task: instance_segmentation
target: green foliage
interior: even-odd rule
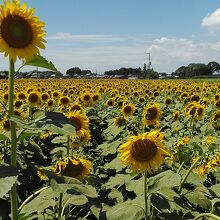
[[[24,63],[23,66],[34,66],[43,68],[57,72],[57,70],[53,63],[50,61],[48,61],[43,57],[39,55],[36,56],[31,60]]]

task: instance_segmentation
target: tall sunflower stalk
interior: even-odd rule
[[[130,168],[133,172],[142,173],[144,177],[144,185],[145,219],[149,220],[150,216],[150,210],[148,210],[148,196],[149,198],[148,189],[148,184],[147,173],[151,174],[160,167],[164,161],[164,156],[168,154],[168,151],[164,145],[163,140],[163,134],[159,131],[150,131],[152,132],[142,134],[135,136],[130,137],[130,139],[119,147],[119,151],[122,153],[120,157],[124,165],[130,165]]]
[[[8,110],[10,118],[14,115],[14,85],[15,63],[17,59],[21,59],[25,61],[28,61],[32,59],[40,53],[38,48],[45,48],[44,42],[45,43],[44,37],[46,34],[43,28],[46,25],[40,21],[38,17],[34,15],[34,9],[27,8],[26,2],[21,5],[19,0],[4,0],[2,5],[0,5],[0,52],[3,52],[5,57],[9,56],[9,61],[10,65],[9,70],[9,99]],[[11,143],[11,166],[17,167],[16,153],[17,149],[16,124],[11,120],[10,121]],[[10,193],[11,201],[11,212],[13,220],[18,220],[17,195],[16,184],[14,184]]]

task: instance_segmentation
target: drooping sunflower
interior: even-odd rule
[[[214,128],[219,129],[220,127],[220,122],[219,124],[220,116],[220,111],[219,111],[215,113],[211,119],[211,122]]]
[[[114,125],[118,127],[120,127],[126,124],[126,119],[122,116],[118,116],[120,117],[116,117],[114,120]]]
[[[143,120],[145,125],[152,125],[157,126],[159,123],[159,119],[162,113],[160,106],[160,104],[158,103],[151,103],[147,105],[144,110],[143,115]]]
[[[152,132],[130,137],[130,139],[119,147],[119,151],[120,151],[122,155],[120,157],[122,161],[123,164],[127,165],[131,164],[131,170],[134,172],[138,172],[142,173],[146,171],[149,173],[151,173],[158,169],[161,164],[162,164],[164,160],[164,156],[168,154],[168,152],[163,143],[163,133],[162,133],[158,131],[152,131]]]
[[[121,111],[125,118],[128,118],[133,115],[133,114],[135,110],[135,106],[132,104],[124,104],[121,110]]]
[[[90,134],[89,130],[85,130],[83,133],[83,135],[78,137],[76,136],[70,136],[70,141],[69,139],[70,143],[69,144],[71,148],[78,149],[80,146],[85,144],[88,143],[91,138],[91,134]]]
[[[84,135],[84,134],[89,127],[89,120],[87,116],[80,111],[73,111],[75,112],[70,112],[66,114],[66,117],[71,121],[74,126],[76,130],[76,137],[78,138]]]
[[[58,161],[52,171],[59,175],[61,175],[75,178],[79,180],[82,180],[91,173],[92,167],[92,165],[90,161],[77,157],[73,157],[75,158],[68,158]]]
[[[179,119],[180,113],[178,110],[174,112],[173,115],[173,121],[177,121]]]
[[[27,8],[27,6],[24,2],[21,6],[19,0],[5,0],[1,6],[0,4],[0,51],[3,52],[5,56],[9,56],[9,58],[15,62],[17,58],[26,60],[30,60],[36,55],[40,53],[38,48],[45,49],[44,43],[47,43],[44,39],[46,33],[43,29],[45,25],[41,20],[40,22],[39,17],[34,15],[35,9]]]

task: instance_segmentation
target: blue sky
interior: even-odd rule
[[[165,71],[169,73],[173,71],[182,65],[186,65],[192,62],[202,62],[206,63],[213,60],[220,62],[220,7],[219,0],[62,0],[26,0],[28,5],[36,8],[36,13],[42,20],[46,22],[47,40],[48,41],[46,50],[41,52],[45,57],[53,61],[60,71],[65,72],[69,67],[78,66],[83,69],[90,69],[101,73],[106,70],[124,67],[142,67],[144,62],[146,62],[146,52],[151,52],[152,58],[152,67],[159,72]],[[7,63],[1,59],[3,69],[7,67]]]

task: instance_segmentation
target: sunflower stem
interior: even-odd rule
[[[59,201],[58,214],[58,219],[61,219],[62,215],[62,203],[63,197],[63,193],[60,193]]]
[[[70,145],[70,136],[68,134],[67,139],[67,157],[69,157]]]
[[[182,162],[177,172],[177,174],[179,174],[185,163],[186,162]]]
[[[148,207],[148,184],[147,171],[145,171],[144,174],[144,191],[145,205],[145,220],[149,220]]]
[[[184,177],[181,181],[178,191],[179,194],[181,194],[183,186],[187,179],[189,175],[197,163],[200,159],[199,156],[191,166],[190,168]]]
[[[10,59],[9,64],[10,62],[9,81],[9,118],[14,115],[14,72],[15,74],[14,61]],[[16,155],[17,147],[16,129],[15,124],[14,122],[10,120],[10,124],[11,142],[11,166],[17,167]],[[12,220],[17,220],[18,215],[17,208],[17,193],[16,184],[14,184],[10,192],[11,204],[11,208]]]

